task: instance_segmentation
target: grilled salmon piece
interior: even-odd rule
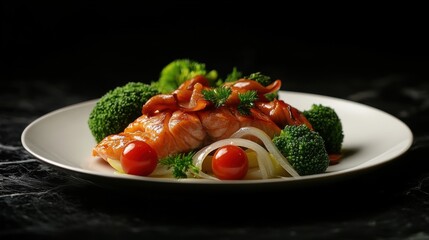
[[[101,141],[93,150],[93,155],[98,156],[104,159],[110,158],[115,159],[119,159],[123,149],[127,143],[133,140],[142,140],[149,144],[157,153],[159,158],[165,157],[171,154],[191,151],[216,141],[230,137],[236,131],[242,127],[251,126],[264,130],[271,137],[280,132],[280,128],[266,116],[256,110],[252,111],[251,115],[246,116],[242,115],[235,109],[226,107],[222,107],[214,110],[209,110],[197,112],[185,112],[178,110],[173,112],[167,111],[151,116],[143,115],[128,125],[122,133],[110,135]]]
[[[159,158],[163,158],[171,154],[189,151],[200,147],[203,143],[207,135],[198,117],[195,113],[188,113],[179,111],[173,112],[163,112],[150,117],[143,115],[130,124],[122,133],[110,135],[97,144],[93,151],[93,156],[98,156],[104,159],[110,158],[118,160],[126,144],[133,140],[141,140],[147,143],[156,151]]]
[[[280,128],[272,121],[264,115],[260,114],[257,110],[252,110],[250,115],[243,115],[239,113],[237,109],[224,107],[222,107],[217,109],[208,111],[203,111],[198,113],[200,117],[202,125],[207,132],[208,138],[205,143],[206,145],[216,141],[230,137],[231,135],[242,127],[251,126],[258,128],[262,130],[272,137],[280,132]]]
[[[252,126],[262,130],[271,137],[277,135],[285,125],[307,124],[311,128],[310,124],[298,110],[281,100],[268,101],[263,95],[278,90],[281,84],[280,80],[276,80],[272,85],[265,87],[252,80],[242,79],[234,83],[225,84],[231,88],[232,92],[225,105],[215,108],[208,100],[204,99],[202,91],[210,88],[204,78],[198,77],[186,82],[171,94],[156,95],[147,101],[142,107],[142,115],[126,127],[123,132],[108,136],[93,148],[93,155],[105,159],[110,158],[119,160],[122,152],[126,144],[133,140],[141,140],[149,144],[157,153],[160,159],[172,154],[196,150],[215,141],[227,138],[242,127]],[[239,101],[238,94],[250,90],[258,91],[258,98],[255,107],[250,109],[250,114],[246,115],[240,114],[237,108]],[[253,140],[258,141],[255,137]]]

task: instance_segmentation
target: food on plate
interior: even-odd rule
[[[325,148],[323,139],[317,131],[313,131],[304,125],[287,125],[278,135],[273,138],[273,142],[280,151],[287,159],[293,168],[297,171],[299,175],[310,175],[325,172],[329,164],[329,160],[327,152]]]
[[[216,150],[211,158],[211,167],[213,172],[215,176],[222,180],[236,180],[243,179],[247,173],[248,169],[248,158],[246,153],[241,147],[231,144],[220,147]]]
[[[157,154],[153,148],[144,141],[135,140],[128,143],[125,146],[120,157],[120,162],[124,173],[126,173],[135,175],[146,176],[152,173],[155,169],[158,163],[158,158]]]
[[[159,78],[157,81],[152,82],[152,85],[156,87],[161,93],[169,93],[173,91],[179,87],[183,83],[187,80],[199,75],[203,76],[214,86],[218,76],[217,70],[212,70],[208,71],[205,64],[194,60],[188,59],[176,59],[168,64],[161,70]]]
[[[150,98],[159,93],[157,89],[150,85],[139,82],[130,82],[122,86],[121,86],[109,91],[100,98],[96,103],[89,116],[88,123],[89,128],[96,141],[99,142],[104,138],[109,135],[121,132],[127,125],[141,115],[141,106]]]
[[[330,156],[331,164],[335,164],[339,162],[339,157],[341,154],[342,145],[344,138],[343,128],[341,121],[339,117],[333,108],[319,104],[313,104],[310,109],[302,111],[303,113],[310,122],[315,131],[316,131],[320,134],[324,141],[325,147],[327,152]]]
[[[185,59],[178,59],[167,65],[161,72],[159,80],[145,86],[158,92],[145,100],[140,106],[140,113],[133,119],[128,118],[122,126],[122,130],[110,133],[98,141],[100,137],[93,132],[96,142],[91,155],[105,159],[116,171],[127,174],[154,177],[210,179],[215,180],[266,179],[279,177],[292,178],[306,175],[323,173],[330,164],[323,137],[311,122],[318,122],[318,129],[335,129],[328,124],[317,120],[318,113],[314,110],[307,111],[309,117],[277,96],[282,83],[280,79],[273,79],[259,72],[244,75],[235,68],[224,80],[217,78],[216,70],[206,71],[205,64]],[[333,123],[335,111],[329,107],[331,120],[325,122]],[[341,125],[338,118],[335,127],[342,133]],[[117,111],[117,119],[121,118],[121,112]],[[341,150],[334,153],[341,157]],[[326,110],[320,104],[317,109]],[[337,138],[337,144],[344,139]],[[147,93],[147,88],[141,91]]]

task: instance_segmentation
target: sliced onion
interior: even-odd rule
[[[124,171],[121,164],[119,160],[114,159],[110,158],[107,158],[106,160],[112,168],[118,172],[119,173],[124,173]]]
[[[167,166],[159,164],[158,164],[154,171],[148,176],[155,177],[173,177],[171,169]]]
[[[229,138],[227,139],[219,140],[203,148],[194,154],[193,159],[193,163],[198,169],[202,169],[203,162],[210,153],[215,150],[226,145],[234,145],[249,148],[255,151],[257,155],[258,164],[261,171],[261,175],[263,179],[267,179],[274,176],[274,167],[270,159],[269,153],[263,147],[256,143],[250,140],[241,138]],[[217,179],[217,178],[199,171],[198,175],[203,178],[213,179]]]
[[[290,164],[288,161],[274,144],[268,134],[267,134],[263,131],[260,129],[253,127],[244,127],[237,130],[233,135],[232,133],[231,138],[237,138],[242,137],[246,135],[252,135],[259,138],[263,143],[267,149],[274,157],[277,162],[293,177],[298,177],[300,176]]]
[[[262,178],[260,169],[258,168],[250,168],[244,179],[249,180],[253,180],[260,179]]]

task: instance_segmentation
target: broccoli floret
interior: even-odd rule
[[[274,81],[275,80],[270,77],[261,73],[262,72],[256,72],[249,75],[244,77],[244,78],[256,81],[257,82],[264,86],[267,86],[274,82]],[[275,92],[266,94],[265,96],[269,101],[273,101],[274,99],[278,99],[279,95],[278,96],[278,91]]]
[[[212,87],[215,85],[215,80],[217,79],[218,75],[216,70],[207,71],[205,64],[194,60],[186,59],[176,59],[165,66],[161,71],[158,81],[151,84],[157,88],[159,92],[164,93],[169,93],[173,91],[179,87],[182,83],[198,75],[202,75],[206,77]]]
[[[89,128],[96,141],[99,142],[108,135],[118,133],[124,130],[128,125],[130,123],[140,116],[143,104],[151,97],[159,93],[155,88],[148,84],[137,82],[131,82],[111,90],[104,94],[96,103],[89,116],[88,123]]]
[[[334,109],[330,107],[319,104],[313,104],[309,110],[302,111],[304,115],[311,124],[314,130],[320,134],[324,140],[326,149],[329,154],[338,154],[341,152],[342,144],[344,139],[344,135],[341,121]]]
[[[329,160],[328,155],[324,146],[324,142],[321,136],[315,131],[313,131],[305,125],[287,125],[279,134],[273,138],[273,142],[297,172],[301,175],[308,175],[321,173],[325,172],[329,164]]]
[[[256,72],[249,75],[250,76],[245,76],[244,78],[256,81],[257,82],[264,86],[267,86],[273,82],[273,81],[270,76],[265,75],[260,72]]]
[[[233,69],[227,76],[224,82],[232,82],[236,81],[241,78],[243,74],[241,73],[243,72],[238,71],[236,67],[233,67]]]

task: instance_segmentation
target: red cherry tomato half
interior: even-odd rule
[[[128,143],[125,147],[121,155],[120,159],[122,167],[125,173],[135,175],[146,176],[152,173],[155,169],[157,165],[158,161],[158,157],[156,151],[149,145],[142,141],[136,140]]]
[[[227,145],[217,149],[214,154],[212,158],[212,170],[216,177],[223,180],[236,180],[243,179],[247,173],[248,169],[248,158],[244,150],[238,146],[232,145]]]

